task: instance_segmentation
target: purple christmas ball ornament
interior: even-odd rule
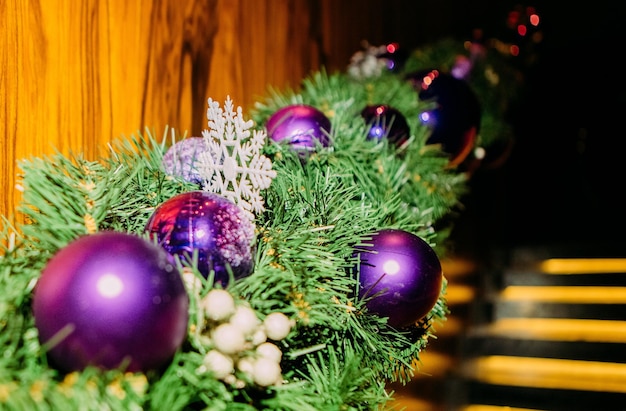
[[[361,111],[361,115],[369,127],[367,137],[367,139],[374,140],[379,140],[386,138],[393,144],[399,147],[407,141],[410,135],[410,129],[404,115],[398,110],[387,105],[379,104],[381,105],[368,105]]]
[[[231,270],[235,280],[251,274],[254,268],[255,240],[256,242],[255,226],[236,204],[220,195],[200,190],[196,190],[176,195],[158,206],[148,220],[145,229],[167,252],[189,262],[197,252],[197,267],[203,276],[208,277],[213,270],[215,282],[224,285],[228,284]]]
[[[202,184],[202,178],[197,168],[197,160],[200,153],[207,150],[206,143],[202,137],[188,137],[173,144],[166,152],[163,158],[162,162],[165,172],[170,175],[182,178],[186,181],[198,184]]]
[[[419,71],[410,74],[406,77],[418,93],[420,101],[435,103],[435,108],[423,111],[420,115],[420,121],[432,131],[425,143],[429,144],[439,144],[444,152],[449,155],[451,165],[457,165],[463,162],[474,148],[480,127],[482,111],[478,98],[467,82],[454,76],[435,69]]]
[[[169,363],[187,336],[189,300],[180,274],[172,257],[160,247],[144,238],[130,234],[110,231],[80,237],[58,251],[46,264],[36,285],[33,298],[33,313],[41,344],[48,347],[48,358],[52,365],[65,372],[78,371],[91,365],[105,369],[122,368],[129,372],[156,370]]]
[[[266,123],[267,132],[270,139],[276,142],[286,142],[296,151],[301,154],[316,150],[317,144],[327,148],[330,144],[329,134],[331,129],[331,123],[324,113],[313,106],[298,104],[283,107],[270,116]]]
[[[406,231],[394,229],[386,229],[377,232],[372,236],[371,248],[359,252],[360,263],[359,268],[359,297],[368,299],[366,305],[369,311],[383,317],[387,317],[390,325],[400,328],[412,325],[429,313],[435,305],[440,295],[443,282],[443,273],[440,261],[434,250],[423,239]]]

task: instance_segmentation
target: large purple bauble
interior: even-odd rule
[[[434,109],[423,111],[420,116],[421,122],[432,130],[426,142],[428,144],[439,144],[444,152],[450,156],[450,163],[454,165],[460,164],[473,150],[480,127],[482,111],[478,98],[467,82],[452,75],[433,69],[409,74],[407,78],[419,94],[419,99],[426,102],[433,102],[437,105]]]
[[[224,285],[228,284],[230,277],[228,269],[232,270],[233,277],[237,279],[250,275],[254,269],[255,239],[255,226],[238,206],[231,201],[217,194],[197,190],[176,195],[160,205],[150,217],[146,224],[145,230],[172,255],[177,255],[187,261],[191,261],[195,251],[197,255],[197,268],[207,279],[213,269],[215,282]]]
[[[95,366],[106,369],[122,368],[130,372],[156,370],[169,363],[187,335],[189,300],[180,274],[172,257],[160,247],[144,238],[126,233],[108,231],[80,237],[58,251],[48,262],[44,268],[34,290],[33,307],[35,323],[42,345],[50,344],[48,356],[52,366],[67,372],[81,370],[88,366]]]
[[[328,148],[330,144],[329,134],[331,129],[331,123],[324,113],[313,106],[297,104],[283,107],[270,116],[266,123],[266,127],[268,135],[273,141],[280,142],[286,142],[295,150],[300,153],[306,153],[315,150],[318,144]]]
[[[410,326],[430,312],[440,296],[443,282],[443,274],[440,261],[434,250],[421,238],[404,230],[386,229],[378,232],[373,236],[371,250],[360,251],[359,281],[360,285],[359,294],[360,298],[371,298],[366,304],[369,311],[387,318],[390,325],[400,328]]]
[[[404,115],[398,110],[387,105],[379,104],[381,105],[367,105],[361,112],[361,116],[369,127],[367,137],[367,139],[374,140],[379,140],[386,138],[391,143],[399,147],[406,142],[410,135],[410,129]]]
[[[207,150],[206,143],[202,137],[188,137],[173,144],[166,152],[163,158],[162,162],[165,172],[170,175],[180,177],[186,181],[199,184],[203,181],[197,166],[197,160],[200,153]]]

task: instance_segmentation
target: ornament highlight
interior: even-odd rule
[[[91,365],[111,370],[120,367],[129,372],[155,370],[167,364],[181,345],[187,334],[189,301],[182,278],[171,256],[160,247],[141,237],[121,232],[100,232],[78,238],[57,252],[46,264],[36,285],[33,298],[33,313],[41,344],[48,349],[50,363],[64,372],[77,371]]]
[[[466,81],[456,78],[452,75],[433,69],[410,74],[406,76],[418,93],[419,99],[426,102],[432,102],[436,105],[434,109],[423,111],[420,116],[421,122],[430,128],[431,132],[425,144],[439,144],[442,150],[450,156],[450,165],[457,165],[463,162],[473,149],[475,144],[480,127],[481,115],[481,107],[476,95]]]
[[[367,139],[374,140],[380,140],[386,137],[389,142],[399,147],[403,145],[408,139],[410,135],[410,129],[405,117],[399,110],[384,104],[378,105],[367,105],[361,112],[361,116],[369,127],[367,137]]]
[[[215,283],[226,286],[229,282],[231,270],[235,280],[249,275],[253,272],[256,246],[255,226],[237,205],[220,195],[199,190],[179,194],[169,199],[157,207],[146,223],[145,230],[169,253],[180,257],[184,261],[190,261],[197,252],[197,268],[206,279],[213,270]]]
[[[318,145],[328,147],[330,144],[329,134],[331,130],[331,122],[321,110],[309,105],[297,104],[283,107],[278,110],[267,119],[266,126],[268,135],[274,142],[286,142],[296,151],[302,155],[315,150]]]
[[[406,327],[414,324],[428,314],[435,305],[440,295],[443,283],[443,273],[439,258],[429,244],[418,236],[406,231],[394,229],[385,229],[373,234],[371,248],[360,251],[359,280],[359,297],[370,299],[365,303],[369,311],[383,317],[388,317],[388,323],[395,327]]]

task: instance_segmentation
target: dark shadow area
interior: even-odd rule
[[[464,200],[466,207],[454,235],[458,247],[475,253],[492,252],[496,249],[553,244],[598,247],[607,247],[607,254],[626,254],[625,240],[626,222],[624,191],[626,184],[626,78],[621,61],[626,37],[623,21],[626,17],[623,4],[605,2],[589,7],[546,5],[536,7],[542,18],[543,40],[537,52],[538,58],[535,64],[524,69],[524,88],[519,100],[509,114],[515,130],[515,146],[505,165],[495,170],[480,170],[471,178],[472,195]]]

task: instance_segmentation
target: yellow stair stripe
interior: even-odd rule
[[[403,394],[397,393],[394,398],[390,403],[386,409],[390,411],[417,411],[415,410],[423,411],[442,411],[442,406],[431,401],[414,397],[409,394]]]
[[[548,274],[570,274],[603,273],[626,273],[626,259],[622,258],[606,258],[584,259],[579,258],[561,259],[555,258],[542,261],[539,265],[539,270]]]
[[[626,287],[596,286],[507,286],[500,292],[499,296],[502,301],[517,301],[567,303],[578,303],[617,304],[626,303]]]
[[[515,407],[505,406],[486,405],[478,404],[469,405],[459,408],[459,411],[543,411],[538,409],[532,409]]]
[[[462,371],[466,376],[489,384],[537,388],[566,389],[605,392],[626,393],[626,364],[573,360],[521,357],[489,356],[467,361],[462,367]]]
[[[463,277],[475,274],[477,271],[477,264],[473,260],[458,258],[453,258],[451,259],[445,259],[441,260],[441,264],[443,272],[446,278],[456,278]]]
[[[475,288],[470,286],[464,285],[459,285],[456,284],[447,286],[445,297],[448,305],[455,305],[466,304],[471,302],[475,299],[476,292]]]
[[[626,343],[626,321],[602,320],[574,319],[534,318],[506,318],[497,320],[482,327],[476,328],[476,334],[497,337],[504,337],[524,339],[566,341],[597,342],[607,342]]]
[[[437,352],[431,348],[420,353],[419,360],[415,360],[412,365],[413,365],[414,379],[422,378],[445,377],[449,372],[458,362],[457,358],[449,354]]]

